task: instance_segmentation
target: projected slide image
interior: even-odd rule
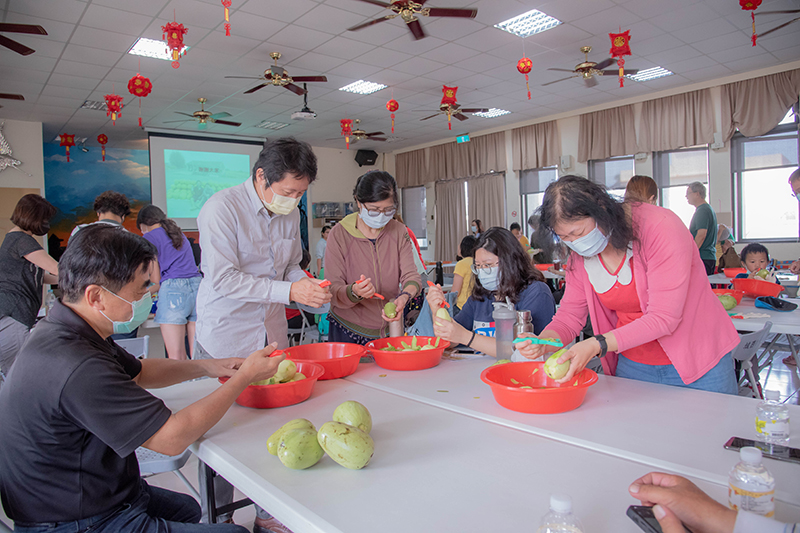
[[[195,218],[206,201],[218,191],[241,183],[251,175],[250,160],[249,155],[214,152],[164,149],[164,156],[167,208],[169,218]]]

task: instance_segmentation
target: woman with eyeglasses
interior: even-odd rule
[[[329,340],[333,342],[346,342],[362,344],[387,335],[389,322],[402,320],[402,311],[410,300],[420,292],[421,279],[415,263],[416,250],[405,225],[393,219],[398,206],[398,194],[395,180],[389,173],[375,170],[362,175],[357,181],[353,194],[358,211],[347,216],[329,232],[325,261],[325,278],[331,282],[331,299]],[[394,301],[398,313],[391,319],[384,314],[384,304]]]
[[[474,275],[474,284],[471,295],[466,301],[458,314],[450,322],[434,316],[434,329],[436,336],[455,344],[461,344],[492,356],[496,356],[495,338],[476,334],[475,329],[492,327],[493,302],[505,302],[508,297],[517,310],[526,310],[530,311],[535,334],[539,334],[551,320],[555,312],[555,302],[542,274],[533,267],[527,254],[510,231],[500,227],[493,227],[483,233],[479,239],[474,252],[474,261],[471,269]],[[445,298],[440,287],[435,286],[428,289],[427,302],[432,310],[438,310]]]
[[[651,382],[733,394],[738,392],[731,352],[739,344],[739,337],[727,313],[711,290],[702,260],[691,235],[681,220],[672,211],[643,202],[618,202],[600,185],[578,176],[565,176],[548,186],[540,210],[540,241],[547,242],[556,237],[571,250],[566,267],[566,291],[554,319],[539,336],[560,339],[566,346],[581,332],[589,315],[595,335],[577,343],[559,358],[559,362],[571,361],[569,372],[560,382],[569,382],[593,357],[600,356],[605,374]],[[558,348],[521,343],[516,346],[525,357],[535,359]]]

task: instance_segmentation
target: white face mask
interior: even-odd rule
[[[587,234],[573,241],[562,241],[565,245],[575,252],[584,257],[592,257],[597,255],[605,249],[609,241],[609,237],[603,234],[597,226]]]
[[[497,290],[499,283],[499,266],[497,267],[483,268],[478,270],[478,278],[481,284],[486,290],[491,291]]]
[[[387,225],[389,221],[393,219],[393,215],[394,214],[390,215],[383,213],[374,216],[370,214],[366,208],[362,206],[360,213],[360,217],[366,225],[373,229],[380,229]]]
[[[277,194],[269,184],[269,188],[273,194],[273,199],[270,203],[266,203],[262,198],[262,204],[271,212],[278,215],[287,215],[293,211],[298,205],[301,199],[297,198],[297,199]]]

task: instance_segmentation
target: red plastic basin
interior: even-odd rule
[[[560,384],[549,378],[543,370],[544,362],[538,361],[530,361],[490,366],[481,373],[481,379],[490,386],[495,399],[499,405],[514,411],[535,414],[550,414],[566,412],[578,408],[584,400],[588,388],[598,381],[597,373],[587,368],[582,371],[568,383]],[[521,386],[531,386],[531,389],[522,389]]]
[[[755,298],[761,296],[777,296],[781,293],[783,289],[781,285],[758,279],[752,279],[740,278],[738,279],[733,279],[732,281],[734,289],[743,291],[744,295],[746,296]]]
[[[730,295],[734,297],[737,301],[737,305],[741,303],[742,298],[744,295],[744,291],[740,290],[732,289],[712,289],[713,293],[717,295]]]
[[[336,379],[353,374],[356,370],[362,356],[367,353],[363,346],[352,343],[339,343],[327,342],[325,343],[313,343],[288,348],[284,350],[287,358],[297,362],[310,362],[318,364],[324,368],[325,372],[319,379],[323,380]]]
[[[723,272],[727,278],[733,278],[736,276],[740,274],[745,274],[747,273],[747,269],[743,268],[725,268],[724,267]]]
[[[284,383],[269,385],[250,385],[236,398],[236,403],[242,406],[261,409],[282,407],[296,404],[304,401],[309,398],[316,382],[325,372],[324,368],[316,363],[296,361],[297,370],[305,375],[306,379],[295,382]],[[222,377],[218,380],[224,384],[229,378]]]
[[[538,270],[543,271],[547,271],[549,268],[554,266],[554,264],[538,264],[534,265]]]
[[[366,344],[366,349],[373,357],[377,365],[383,368],[391,370],[410,371],[427,369],[437,366],[441,360],[443,352],[448,343],[440,339],[439,341],[440,347],[427,350],[385,351],[381,349],[390,345],[400,348],[403,341],[410,345],[414,337],[408,336],[377,339]],[[419,346],[427,345],[430,339],[431,344],[436,344],[437,337],[417,336],[417,342]]]

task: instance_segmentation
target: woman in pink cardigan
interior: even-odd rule
[[[601,356],[605,374],[646,381],[733,394],[738,393],[731,352],[739,344],[739,337],[729,317],[712,291],[696,246],[689,232],[680,219],[669,210],[645,203],[619,203],[603,187],[578,176],[564,176],[547,188],[542,206],[540,231],[556,237],[572,250],[566,268],[566,291],[556,315],[539,337],[560,339],[566,345],[580,333],[589,315],[595,336],[577,343],[558,359],[560,363],[571,359],[570,371],[560,382],[567,382],[595,356]],[[518,347],[524,356],[533,359],[557,349],[549,346],[521,343]]]

